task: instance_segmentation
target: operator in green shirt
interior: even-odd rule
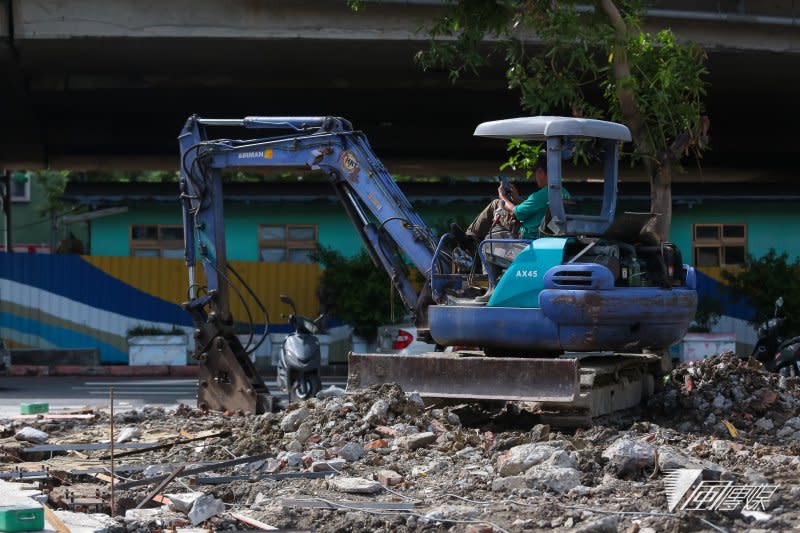
[[[539,190],[532,194],[522,201],[516,188],[513,184],[509,184],[508,192],[504,191],[502,184],[498,187],[498,198],[489,203],[485,209],[478,215],[466,231],[462,231],[458,226],[451,226],[451,232],[459,242],[462,247],[472,248],[488,237],[534,239],[539,237],[539,227],[547,212],[548,208],[547,172],[546,157],[540,157],[535,166],[534,175]],[[562,186],[562,194],[564,198],[570,198],[569,194]]]

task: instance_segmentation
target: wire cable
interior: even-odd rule
[[[249,337],[245,351],[245,353],[250,346],[254,335],[254,324],[250,310],[241,292],[222,271],[220,271],[214,263],[207,258],[203,260],[211,266],[211,267],[236,294],[242,304],[248,319]]]
[[[269,316],[266,308],[250,286],[230,263],[226,263],[226,267],[230,270],[254,300],[264,315],[264,330],[262,337],[254,347],[247,353],[249,355],[255,352],[263,343],[267,337],[269,329]]]
[[[54,218],[59,218],[64,216],[77,210],[83,206],[76,206],[71,209],[57,214],[51,217],[41,219],[16,226],[12,226],[12,231],[15,230],[22,229],[40,224],[46,222],[50,222]]]

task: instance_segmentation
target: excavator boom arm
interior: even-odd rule
[[[194,116],[189,118],[179,138],[181,149],[181,165],[186,255],[187,265],[192,268],[195,262],[195,245],[205,268],[210,289],[222,290],[222,285],[219,273],[226,267],[221,173],[224,169],[250,167],[294,168],[300,170],[320,170],[327,174],[339,199],[346,209],[373,261],[387,271],[407,307],[413,311],[419,296],[408,278],[406,266],[399,258],[398,251],[428,279],[436,246],[431,231],[414,209],[372,150],[364,134],[353,130],[347,120],[330,117],[248,117],[244,119],[202,119]],[[249,140],[207,139],[206,129],[211,126],[239,126],[247,128],[270,128],[295,131],[291,134]]]

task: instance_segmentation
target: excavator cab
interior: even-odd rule
[[[487,122],[477,126],[474,136],[503,139],[518,139],[530,142],[540,142],[546,145],[548,209],[539,226],[539,235],[545,237],[595,237],[603,234],[611,225],[616,213],[616,193],[618,177],[618,144],[630,140],[630,134],[626,126],[599,120],[543,116],[539,117],[525,117]],[[599,147],[599,157],[603,164],[603,186],[602,203],[598,214],[581,214],[576,202],[563,194],[562,162],[571,155],[576,143],[587,139],[596,142]],[[488,277],[488,292],[493,292],[502,275],[522,251],[531,246],[532,241],[490,232],[488,238],[478,245],[478,256]],[[452,280],[442,281],[434,276],[433,289],[434,298],[443,299],[443,293],[452,292]],[[464,299],[458,299],[459,303],[469,303]]]

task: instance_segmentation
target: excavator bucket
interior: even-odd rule
[[[579,365],[576,359],[531,359],[502,357],[466,356],[462,353],[437,353],[418,355],[349,353],[348,391],[363,389],[376,384],[397,383],[407,392],[415,391],[426,398],[447,398],[471,400],[497,400],[551,402],[572,402],[579,393]]]

